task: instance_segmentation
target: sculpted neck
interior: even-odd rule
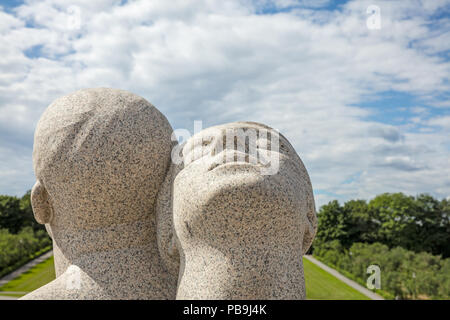
[[[229,204],[218,206],[209,205],[201,210],[185,206],[175,207],[174,224],[181,256],[181,278],[177,293],[177,299],[305,299],[302,257],[302,240],[303,236],[300,216],[291,207],[275,201],[255,201],[250,197],[247,203],[234,201]]]
[[[190,250],[186,250],[182,259],[184,269],[177,293],[177,299],[305,299],[305,290],[301,250],[296,254],[288,248],[283,248],[272,246],[258,247],[235,247],[218,250],[211,247],[204,246]]]
[[[75,266],[80,269],[82,281],[86,282],[86,287],[82,286],[82,290],[108,292],[108,298],[120,297],[158,299],[166,299],[175,297],[175,292],[168,279],[158,251],[156,239],[156,231],[154,223],[150,220],[118,225],[91,230],[65,230],[52,228],[56,276],[63,278],[67,276],[69,266]]]

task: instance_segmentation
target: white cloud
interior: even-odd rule
[[[426,114],[428,113],[428,109],[424,107],[417,106],[415,107],[410,108],[411,112],[415,113],[416,114]]]
[[[427,124],[433,126],[437,126],[443,128],[447,130],[450,130],[450,116],[441,116],[443,117],[438,117],[432,118],[427,121]]]
[[[13,155],[0,158],[0,193],[23,192],[33,184],[33,175],[15,179],[15,173],[31,166],[31,148],[33,128],[45,107],[59,96],[80,88],[106,86],[126,89],[142,95],[158,107],[168,118],[174,128],[192,129],[194,119],[203,120],[204,126],[239,120],[252,120],[266,123],[280,130],[293,144],[308,168],[320,205],[337,195],[341,200],[356,197],[368,198],[385,191],[401,191],[413,194],[426,191],[440,197],[446,196],[450,193],[449,154],[446,136],[441,128],[428,132],[415,132],[408,128],[380,123],[370,119],[374,111],[359,107],[382,91],[397,90],[429,99],[437,93],[449,92],[450,63],[434,55],[447,47],[439,44],[445,34],[427,26],[428,17],[439,10],[443,3],[430,3],[380,1],[382,30],[368,30],[366,26],[366,9],[370,1],[351,1],[335,11],[311,10],[304,1],[294,11],[267,15],[257,14],[267,1],[153,1],[132,1],[122,6],[120,1],[76,1],[71,4],[80,7],[80,29],[73,29],[67,22],[71,17],[64,0],[29,1],[16,11],[16,16],[1,12],[0,41],[0,149]],[[27,57],[23,52],[39,45],[42,58]],[[277,8],[292,7],[294,1],[282,1],[272,4]]]

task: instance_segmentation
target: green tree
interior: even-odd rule
[[[441,266],[439,274],[438,273],[437,278],[440,284],[439,286],[438,293],[438,297],[444,299],[450,299],[450,258],[448,258],[441,261]]]
[[[12,233],[17,234],[15,233],[19,232],[23,225],[23,218],[22,212],[20,208],[20,200],[16,197],[6,196],[0,195],[0,229],[6,228]]]
[[[347,217],[346,221],[347,221],[346,229],[348,238],[348,243],[345,244],[349,246],[353,243],[358,242],[366,242],[371,243],[377,240],[376,236],[377,234],[378,225],[376,220],[373,216],[373,212],[369,208],[368,203],[364,200],[351,200],[344,203],[343,209]]]
[[[440,229],[443,234],[440,238],[438,247],[440,248],[438,250],[445,258],[450,257],[450,203],[450,199],[444,199],[440,202],[439,207],[441,214],[441,229]]]
[[[348,228],[349,222],[349,217],[337,200],[334,200],[327,204],[322,206],[318,214],[318,229],[316,237],[316,242],[321,243],[328,242],[333,240],[337,240],[345,246],[349,244],[350,241]]]
[[[377,196],[369,202],[369,208],[373,213],[375,220],[379,225],[376,237],[379,241],[386,244],[390,247],[400,246],[407,249],[413,249],[416,241],[415,236],[417,232],[416,218],[417,212],[419,209],[415,201],[414,197],[404,195],[403,193],[386,193]]]
[[[429,252],[436,255],[441,254],[446,258],[449,254],[448,249],[450,241],[450,233],[448,220],[448,216],[445,211],[445,206],[442,206],[440,202],[429,195],[422,194],[416,197],[416,202],[418,209],[415,216],[416,228],[416,233],[409,235],[415,239],[414,245],[411,249],[417,252],[422,251]]]

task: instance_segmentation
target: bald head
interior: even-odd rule
[[[49,223],[69,229],[92,229],[119,224],[130,223],[147,218],[149,209],[153,208],[158,190],[164,179],[170,160],[172,128],[163,114],[143,98],[126,91],[106,88],[81,90],[58,99],[46,109],[37,126],[35,133],[33,156],[34,171],[38,181],[33,189],[32,194],[36,219],[42,223]]]

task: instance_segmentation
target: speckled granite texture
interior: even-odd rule
[[[183,167],[183,164],[178,165],[172,163],[168,173],[159,193],[156,205],[157,238],[160,255],[165,268],[168,272],[168,275],[172,285],[177,286],[179,276],[180,262],[179,253],[176,236],[173,227],[173,182],[176,176]]]
[[[171,141],[172,128],[165,117],[146,100],[127,91],[104,88],[81,90],[58,99],[46,109],[36,128],[33,155],[34,168],[37,181],[32,190],[31,199],[36,220],[44,225],[52,238],[57,279],[22,298],[23,299],[305,299],[302,256],[311,245],[317,226],[312,189],[307,171],[292,146],[284,137],[265,125],[249,122],[237,122],[206,129],[190,139],[183,147],[183,163],[178,165],[170,162],[171,152],[176,143]],[[256,150],[267,150],[265,159],[278,160],[274,174],[268,174],[268,165],[252,152]],[[247,143],[228,135],[250,131],[258,133]],[[269,132],[269,136],[261,135],[263,131]]]
[[[152,105],[142,98],[127,91],[104,88],[81,90],[58,99],[46,109],[36,128],[33,155],[34,169],[37,181],[32,191],[32,206],[37,221],[44,223],[53,240],[57,279],[27,295],[22,299],[175,299],[176,287],[160,256],[157,241],[155,205],[157,196],[170,165],[171,139],[172,128],[165,117]]]
[[[173,189],[173,222],[179,247],[181,268],[177,295],[177,299],[305,299],[305,291],[302,256],[310,246],[315,234],[317,226],[312,188],[308,174],[302,162],[292,146],[283,136],[279,134],[279,171],[272,175],[263,175],[261,162],[251,163],[248,153],[251,143],[246,146],[244,154],[237,154],[233,148],[228,148],[224,138],[226,130],[236,131],[240,129],[267,130],[266,126],[255,123],[238,122],[206,129],[191,138],[183,148],[184,167],[175,177]],[[277,152],[265,138],[258,136],[255,143],[261,148],[273,149],[269,154]],[[224,164],[227,153],[232,155]],[[240,157],[245,161],[234,161]],[[270,130],[274,136],[276,131]]]

